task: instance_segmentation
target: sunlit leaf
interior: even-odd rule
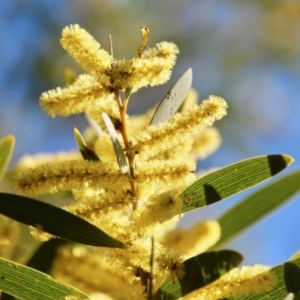
[[[12,194],[0,193],[0,213],[22,223],[29,225],[66,240],[93,246],[121,248],[123,247],[123,243],[111,237],[97,227],[82,219],[66,211],[59,208],[43,202],[26,197]]]
[[[109,117],[106,113],[102,113],[102,117],[105,124],[108,132],[112,141],[116,156],[118,164],[122,173],[124,174],[128,172],[129,170],[128,164],[123,150],[116,131]]]
[[[222,250],[220,251],[216,251],[204,253],[191,258],[185,261],[184,264],[185,275],[181,278],[175,277],[174,279],[170,278],[165,280],[159,288],[153,299],[158,300],[172,300],[177,299],[214,281],[232,269],[240,264],[243,259],[242,255],[237,252],[229,250]]]
[[[74,135],[77,146],[81,153],[84,159],[87,160],[96,161],[100,161],[99,157],[98,157],[94,151],[87,146],[84,140],[84,139],[77,128],[74,128]]]
[[[286,262],[284,265],[284,278],[286,289],[288,293],[293,293],[294,295],[294,299],[300,300],[300,267],[295,264],[291,262]]]
[[[49,274],[50,271],[54,260],[57,254],[58,248],[65,244],[70,242],[60,239],[52,239],[48,241],[41,244],[37,249],[33,255],[25,265],[36,270],[44,273]],[[13,300],[16,298],[4,292],[2,292],[0,298],[2,300]]]
[[[49,276],[26,266],[1,258],[0,259],[0,290],[1,290],[22,300],[44,300],[63,299],[67,296],[76,296],[82,299],[88,299],[87,295],[70,286],[57,282]]]
[[[187,95],[192,85],[192,70],[190,67],[175,83],[167,93],[161,101],[158,106],[150,123],[150,125],[156,124],[167,121],[174,114],[175,114]]]
[[[211,173],[199,179],[181,193],[183,200],[182,212],[187,212],[204,206],[209,205],[241,192],[275,175],[284,169],[293,162],[293,157],[286,155],[266,155],[252,158],[235,163]]]
[[[0,181],[1,181],[8,165],[12,155],[15,143],[15,138],[12,136],[10,135],[5,137],[0,140]]]
[[[286,202],[297,193],[300,192],[300,171],[296,171],[270,184],[254,193],[222,215],[218,220],[221,227],[221,237],[216,246],[217,247],[227,242],[242,231],[260,219]]]

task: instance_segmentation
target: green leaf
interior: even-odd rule
[[[214,281],[232,269],[240,264],[243,259],[242,255],[237,252],[229,250],[222,250],[220,251],[206,252],[191,258],[185,261],[184,264],[185,275],[181,278],[175,277],[175,279],[166,279],[159,288],[154,296],[154,300],[172,300],[177,299]]]
[[[75,126],[74,131],[74,135],[77,146],[80,151],[82,155],[85,160],[98,161],[100,161],[99,157],[97,156],[93,150],[88,147],[87,146],[84,140],[84,139],[77,128]]]
[[[293,293],[294,295],[294,299],[300,300],[300,268],[295,264],[291,262],[286,262],[284,265],[284,278],[286,289],[288,293]]]
[[[102,117],[105,124],[108,132],[112,141],[117,160],[119,166],[122,173],[125,174],[129,171],[128,163],[123,150],[116,131],[113,124],[110,119],[108,115],[106,113],[102,113]]]
[[[1,290],[22,300],[44,300],[63,299],[67,296],[76,296],[82,299],[88,299],[87,295],[70,286],[57,282],[49,276],[45,274],[30,268],[2,258],[0,258],[0,290]]]
[[[273,267],[270,271],[276,278],[277,279],[271,290],[258,293],[249,295],[242,295],[237,297],[233,297],[229,299],[232,300],[270,300],[281,299],[287,296],[287,293],[284,280],[284,269],[283,265],[280,265]],[[298,266],[299,268],[300,264],[300,258],[297,258],[290,261],[290,262]],[[294,300],[299,299],[296,295],[295,296]]]
[[[187,95],[192,85],[192,70],[190,67],[175,83],[163,98],[160,102],[156,110],[150,123],[150,125],[155,125],[159,123],[167,121],[174,114],[175,114]]]
[[[0,193],[0,213],[17,221],[34,227],[61,238],[67,240],[92,246],[104,247],[123,248],[123,243],[111,237],[97,227],[82,219],[66,211],[59,208],[43,202],[22,196],[4,193]]]
[[[12,155],[15,143],[15,139],[12,135],[8,135],[0,140],[0,181],[1,181],[8,165]]]
[[[41,244],[26,264],[26,266],[27,266],[36,270],[44,273],[49,274],[50,271],[54,260],[56,258],[58,249],[59,248],[63,245],[66,245],[67,243],[71,244],[71,243],[61,239],[52,239],[48,241]],[[6,293],[2,292],[1,296],[0,297],[1,300],[13,300],[16,298]]]
[[[182,213],[208,205],[212,204],[233,195],[243,191],[273,176],[281,171],[293,162],[293,157],[286,155],[269,155],[265,156],[260,156],[241,161],[230,165],[211,173],[201,178],[195,182],[180,194],[183,200]]]
[[[220,245],[225,243],[267,214],[274,210],[279,206],[286,202],[297,193],[300,191],[300,169],[274,182],[254,193],[222,215],[218,220],[221,227],[221,237],[215,247],[219,247]]]

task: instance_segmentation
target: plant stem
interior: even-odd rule
[[[116,88],[114,91],[115,96],[117,101],[120,113],[121,124],[120,131],[124,142],[125,148],[129,148],[130,144],[127,127],[126,113],[129,100],[129,95],[125,98],[123,102],[122,101],[119,89]],[[137,199],[137,192],[136,183],[134,177],[134,167],[135,153],[125,153],[128,160],[129,167],[130,177],[129,181],[131,186],[132,196]],[[136,208],[136,205],[133,207]]]

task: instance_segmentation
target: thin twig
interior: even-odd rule
[[[119,89],[115,89],[114,92],[117,102],[119,109],[121,122],[121,126],[120,131],[124,142],[125,148],[129,148],[130,144],[127,127],[126,113],[129,99],[129,94],[128,96],[122,103],[122,101]],[[126,158],[127,156],[129,167],[130,173],[130,177],[129,181],[131,186],[132,197],[137,198],[137,191],[136,182],[134,178],[134,168],[135,154],[133,153],[126,153]],[[136,208],[136,202],[133,207]]]
[[[108,35],[109,39],[109,43],[111,56],[113,57],[113,51],[112,38],[110,34]]]

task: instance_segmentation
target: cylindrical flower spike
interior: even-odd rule
[[[226,113],[227,103],[221,97],[211,96],[209,98],[203,101],[201,105],[193,108],[193,109],[180,113],[176,114],[167,122],[157,125],[150,126],[143,131],[136,134],[132,139],[132,145],[128,151],[132,151],[140,154],[140,157],[145,160],[167,150],[177,146],[179,144],[183,143],[192,136],[202,131],[213,124],[217,120],[221,119]]]
[[[103,74],[107,68],[109,68],[112,62],[113,58],[109,53],[102,49],[100,45],[85,29],[81,28],[78,24],[74,24],[66,27],[63,29],[62,34],[61,43],[63,47],[77,62],[82,68],[84,70],[89,73],[94,73]]]

